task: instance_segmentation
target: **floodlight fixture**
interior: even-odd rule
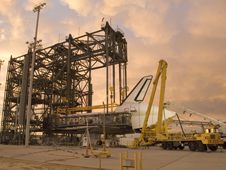
[[[38,40],[37,43],[41,43],[42,41],[43,40]]]
[[[35,42],[31,42],[27,41],[28,42],[25,42],[28,46],[29,49],[35,48],[34,47]],[[37,41],[36,42],[36,49],[38,46],[39,49],[42,48],[42,44],[39,44],[43,41],[41,39]]]
[[[0,72],[1,70],[1,65],[3,65],[4,60],[1,60],[0,58]],[[1,86],[1,82],[0,84]]]
[[[36,5],[33,10],[35,12],[40,11],[46,4],[47,3],[42,3],[37,5]]]
[[[0,65],[3,65],[4,60],[1,60],[0,58]]]

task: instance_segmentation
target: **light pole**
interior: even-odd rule
[[[38,25],[39,17],[40,10],[47,4],[45,3],[41,3],[43,4],[40,4],[34,7],[33,11],[36,12],[38,12],[37,16],[36,29],[34,40],[33,52],[32,59],[32,64],[30,76],[30,84],[29,89],[28,106],[27,115],[26,130],[25,147],[28,147],[29,145],[29,139],[30,121],[31,109],[32,93],[33,83],[34,69],[35,57],[35,53],[37,38]]]

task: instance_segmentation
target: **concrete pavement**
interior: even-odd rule
[[[111,148],[111,157],[102,156],[101,161],[101,167],[105,169],[114,170],[119,169],[120,165],[120,153],[123,153],[123,157],[125,157],[125,152],[128,151],[129,158],[133,158],[136,152],[139,156],[139,152],[143,152],[142,153],[143,170],[174,170],[181,169],[186,170],[215,169],[220,170],[226,169],[226,149],[221,152],[219,148],[216,152],[205,153],[207,152],[192,152],[186,148],[182,151],[178,150],[163,150],[158,147],[150,147],[149,149],[145,149],[141,148],[137,149],[119,148]],[[85,167],[99,168],[99,158],[92,156],[89,158],[85,158],[82,156],[86,153],[85,148],[75,147],[61,147],[33,146],[29,146],[27,149],[25,146],[9,145],[0,145],[0,156],[2,157],[40,162],[61,164],[78,166]],[[99,151],[103,150],[99,147]],[[89,154],[90,156],[90,149]]]

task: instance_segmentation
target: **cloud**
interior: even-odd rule
[[[126,0],[122,1],[118,0],[104,0],[103,3],[103,4],[100,9],[102,14],[112,16],[114,16],[125,11],[127,11],[127,12],[133,7],[140,7],[145,8],[146,4],[146,0],[142,0],[138,1],[134,0]]]
[[[82,16],[86,16],[90,14],[91,12],[92,14],[92,15],[96,13],[97,10],[98,12],[98,3],[99,5],[98,1],[92,0],[81,0],[83,1],[77,0],[72,1],[68,0],[61,0],[62,4],[65,5],[67,4],[69,7],[70,8],[74,10],[78,13],[78,15]]]
[[[0,24],[4,23],[4,21],[2,20],[0,20]]]
[[[208,0],[204,1],[199,1],[195,3],[193,3],[190,11],[188,15],[188,21],[187,19],[188,25],[188,29],[191,34],[199,36],[205,36],[217,38],[226,38],[226,21],[225,19],[226,13],[225,9],[226,5],[226,1],[224,0],[217,0],[215,1]]]
[[[147,43],[153,43],[157,44],[168,43],[171,39],[177,32],[177,30],[173,30],[170,25],[164,23],[165,18],[170,7],[170,2],[162,1],[154,1],[156,0],[149,1],[145,0],[139,1],[134,0],[130,1],[128,0],[122,1],[118,0],[114,1],[93,1],[95,0],[89,1],[88,0],[82,1],[77,1],[61,0],[65,6],[67,3],[70,8],[74,10],[80,15],[83,16],[95,16],[94,20],[98,18],[100,22],[102,17],[107,16],[108,18],[115,17],[118,21],[123,23],[123,26],[131,30],[136,37],[141,38]]]
[[[0,32],[0,41],[4,41],[6,38],[7,30],[3,29],[1,29]]]
[[[11,38],[16,38],[16,39],[21,37],[21,33],[24,34],[25,27],[23,23],[24,21],[23,17],[22,16],[22,10],[21,8],[17,8],[17,10],[14,10],[15,7],[16,9],[17,3],[14,1],[4,0],[4,1],[0,6],[0,12],[3,17],[5,21],[7,21],[6,25],[10,25],[8,27],[10,34],[8,36],[11,36]],[[7,36],[6,34],[4,35]],[[5,30],[4,32],[6,32]]]
[[[8,53],[8,58],[11,54],[15,54],[20,55],[18,54],[27,50],[20,50],[24,47],[23,46],[28,39],[27,40],[27,35],[30,31],[30,27],[31,23],[29,17],[27,17],[26,12],[22,6],[21,5],[20,6],[18,1],[3,0],[0,5],[0,16],[1,16],[3,21],[5,21],[1,23],[2,28],[0,34],[1,32],[1,43],[2,43],[1,47],[1,51],[4,55],[4,53]],[[16,42],[21,42],[16,46],[19,48],[15,48],[12,52],[12,47],[13,47],[18,43]],[[22,40],[24,40],[24,44],[23,45]],[[6,58],[3,59],[7,60]]]
[[[224,106],[226,99],[226,71],[225,73],[226,53],[225,47],[226,41],[226,22],[225,18],[226,14],[225,7],[226,4],[224,0],[203,0],[197,1],[189,0],[185,1],[181,0],[171,0],[167,1],[159,0],[123,0],[86,0],[82,1],[76,0],[72,1],[66,0],[48,0],[46,5],[41,12],[39,24],[38,39],[42,39],[44,47],[50,46],[59,41],[64,41],[66,36],[71,33],[73,36],[82,35],[86,32],[92,32],[100,29],[101,20],[104,16],[106,22],[111,20],[112,28],[120,27],[125,33],[125,37],[128,44],[128,85],[131,90],[141,77],[152,74],[155,75],[159,60],[164,59],[168,62],[168,66],[166,92],[166,99],[185,106],[204,114],[221,115],[225,114]],[[2,59],[8,60],[10,55],[17,56],[25,54],[27,51],[26,41],[32,41],[34,36],[36,20],[37,14],[32,11],[33,6],[44,1],[38,0],[23,0],[19,1],[3,0],[0,5],[0,40],[1,44],[0,48]],[[105,94],[105,82],[97,84],[94,78],[101,79],[98,73],[93,78],[95,100],[99,102],[105,99],[105,95],[101,100],[101,94]],[[150,97],[147,95],[146,103]],[[159,94],[156,92],[156,100]],[[6,74],[2,70],[2,75]],[[106,74],[103,69],[102,74]],[[99,89],[102,93],[97,93]]]
[[[41,0],[28,0],[22,3],[23,8],[27,11],[29,11],[33,10],[34,7],[38,4],[40,4],[44,2]]]

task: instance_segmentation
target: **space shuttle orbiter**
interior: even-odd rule
[[[108,121],[105,126],[107,134],[123,134],[130,133],[139,132],[143,125],[148,105],[147,103],[142,103],[147,93],[149,87],[151,83],[153,76],[149,75],[151,76],[146,76],[141,79],[129,94],[126,99],[122,102],[120,106],[117,107],[114,112],[110,113],[106,113],[105,116]],[[66,130],[70,131],[74,133],[83,133],[87,128],[86,123],[81,123],[86,121],[86,120],[90,120],[88,126],[90,133],[96,133],[103,134],[103,126],[101,122],[103,121],[103,117],[104,113],[96,113],[87,113],[66,115],[61,115],[57,118],[69,119],[74,120],[83,120],[85,121],[76,121],[76,123],[71,125],[66,124],[64,125],[58,125],[56,128],[57,131]],[[158,112],[158,106],[152,106],[147,124],[147,126],[153,125],[157,122]],[[171,117],[174,117],[176,113],[165,109],[165,115],[164,119],[167,119]],[[122,117],[126,118],[124,117],[127,116],[131,117],[127,119],[131,122],[128,124],[123,124]],[[122,119],[120,120],[114,119],[114,117],[118,117]],[[97,119],[99,123],[95,122]]]

